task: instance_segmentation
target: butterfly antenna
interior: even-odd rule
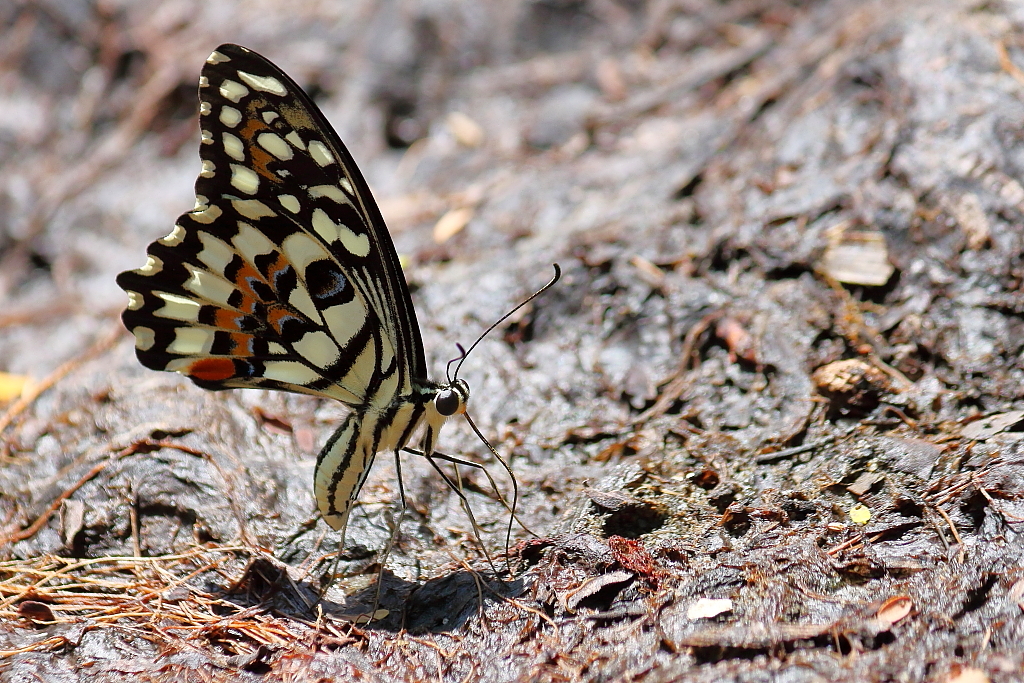
[[[461,361],[465,359],[467,352],[461,344],[457,342],[456,345],[460,355],[448,361],[446,368],[446,376],[449,384],[454,383],[450,370],[452,364],[457,362],[461,365]]]
[[[554,275],[550,281],[526,299],[517,305],[487,328],[467,350],[461,353],[452,381],[457,378],[462,365],[465,361],[467,357],[486,336],[500,324],[522,308],[554,285],[561,278],[561,270],[558,264],[553,264],[554,271]],[[459,346],[461,352],[463,347]]]

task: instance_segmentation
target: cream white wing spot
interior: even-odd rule
[[[185,230],[181,226],[176,224],[170,233],[164,237],[158,240],[159,243],[166,246],[175,246],[181,243],[185,237]]]
[[[244,146],[241,140],[233,134],[224,132],[222,135],[222,145],[226,154],[237,161],[241,162],[245,161],[245,157]]]
[[[165,305],[154,312],[154,316],[187,322],[197,322],[201,308],[201,304],[191,299],[170,293],[164,292],[154,291],[155,295],[164,300]]]
[[[236,291],[236,287],[225,279],[191,265],[185,264],[186,269],[191,273],[191,277],[182,285],[184,289],[206,300],[220,305],[226,308],[231,308],[228,302],[230,296]]]
[[[262,114],[262,118],[266,124],[270,124],[279,117],[279,113],[272,111],[264,111]]]
[[[309,264],[315,261],[330,259],[329,253],[314,239],[304,233],[298,232],[288,236],[281,244],[281,250],[296,268],[299,275],[303,277]]]
[[[338,204],[354,206],[352,202],[346,194],[338,186],[330,185],[317,185],[309,188],[308,192],[311,197],[316,198],[324,197],[330,199]]]
[[[206,232],[200,231],[198,235],[203,248],[199,253],[197,257],[199,261],[208,267],[212,272],[223,272],[227,266],[232,260],[235,252],[223,241]]]
[[[311,140],[308,145],[310,154],[319,166],[325,167],[335,162],[334,157],[329,148],[320,141],[316,140]]]
[[[209,82],[208,77],[204,76],[200,76],[199,81],[199,87],[201,88],[205,88],[209,86]]]
[[[200,115],[202,116],[209,115],[212,110],[211,104],[203,100],[200,104]]]
[[[251,195],[256,193],[259,188],[259,178],[257,174],[249,168],[241,165],[231,164],[231,179],[230,181],[231,185],[243,193]]]
[[[236,249],[248,263],[253,264],[257,256],[271,253],[276,250],[276,245],[262,233],[249,224],[239,221],[237,225],[239,230],[231,242]]]
[[[213,137],[211,132],[207,130],[201,130],[201,145],[206,145],[214,143]]]
[[[285,135],[285,139],[293,146],[298,149],[303,150],[307,149],[305,145],[301,138],[296,131],[293,130]]]
[[[206,61],[208,64],[215,65],[220,63],[229,62],[230,58],[216,50],[211,53],[211,54]]]
[[[164,371],[181,373],[186,375],[195,361],[195,359],[185,358],[178,358],[168,362],[164,368]]]
[[[213,342],[214,332],[202,328],[182,326],[175,328],[175,338],[167,347],[168,352],[179,355],[187,355],[208,354]]]
[[[344,348],[358,331],[362,329],[366,321],[367,311],[362,299],[357,296],[348,302],[322,310],[322,314],[325,324],[338,345]]]
[[[236,104],[249,94],[249,90],[242,84],[226,78],[221,84],[219,91],[224,98]]]
[[[264,378],[288,384],[301,385],[309,384],[320,378],[319,374],[313,369],[301,363],[293,361],[269,361],[264,363]]]
[[[240,79],[250,87],[257,91],[266,92],[279,96],[285,96],[287,91],[283,84],[277,79],[272,76],[259,76],[241,71],[236,72]]]
[[[356,195],[350,182],[347,178],[343,177],[339,180],[339,184],[341,187],[348,195],[352,196]]]
[[[292,344],[293,349],[315,366],[322,368],[326,368],[332,365],[339,358],[340,350],[326,333],[322,331],[307,332],[299,341]]]
[[[317,324],[321,323],[320,313],[304,286],[294,287],[288,297],[288,303],[295,309],[299,311],[310,320]]]
[[[224,125],[230,128],[234,128],[241,122],[242,118],[241,112],[233,107],[223,106],[220,111],[219,116],[219,121]]]
[[[257,138],[257,144],[278,159],[284,161],[290,160],[293,156],[292,148],[285,140],[275,133],[261,133]]]
[[[221,216],[223,212],[217,205],[212,205],[207,207],[196,210],[188,214],[194,221],[203,224],[211,224]]]
[[[287,349],[282,345],[276,342],[268,342],[268,352],[273,355],[281,355],[279,356],[287,355],[288,353]]]
[[[342,247],[351,254],[361,259],[369,254],[370,244],[368,236],[364,234],[357,234],[344,224],[334,223],[322,209],[318,208],[313,211],[311,223],[315,231],[328,243],[340,242]]]
[[[144,304],[144,298],[140,293],[128,290],[125,291],[128,296],[129,302],[127,308],[132,311],[139,310]]]
[[[298,200],[294,195],[283,194],[278,196],[278,200],[285,209],[294,214],[298,214],[301,209],[301,206]]]
[[[163,262],[155,256],[149,255],[146,262],[137,272],[144,275],[150,276],[161,272],[163,268]]]
[[[232,206],[234,210],[244,217],[254,221],[264,217],[268,217],[277,215],[275,211],[259,200],[252,199],[248,200],[231,200]]]
[[[207,160],[203,160],[202,167],[200,172],[200,176],[206,178],[210,178],[214,177],[215,173],[215,166],[212,161]]]
[[[206,209],[209,205],[209,199],[204,195],[198,194],[195,196],[194,205],[192,211],[201,211]]]
[[[155,345],[155,333],[153,329],[143,326],[138,326],[132,329],[132,333],[135,338],[135,347],[142,351],[148,351]]]

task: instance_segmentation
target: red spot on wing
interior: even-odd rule
[[[196,379],[207,381],[220,381],[228,379],[236,375],[234,363],[230,359],[222,358],[205,358],[192,363],[189,367],[187,375]]]

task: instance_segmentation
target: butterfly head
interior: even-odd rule
[[[439,389],[433,401],[433,405],[438,414],[445,417],[464,413],[470,396],[470,390],[468,385],[463,379],[455,379],[452,383]]]

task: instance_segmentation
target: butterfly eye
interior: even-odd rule
[[[450,416],[458,412],[461,403],[459,394],[454,389],[445,389],[438,393],[434,401],[437,412],[444,416]]]

